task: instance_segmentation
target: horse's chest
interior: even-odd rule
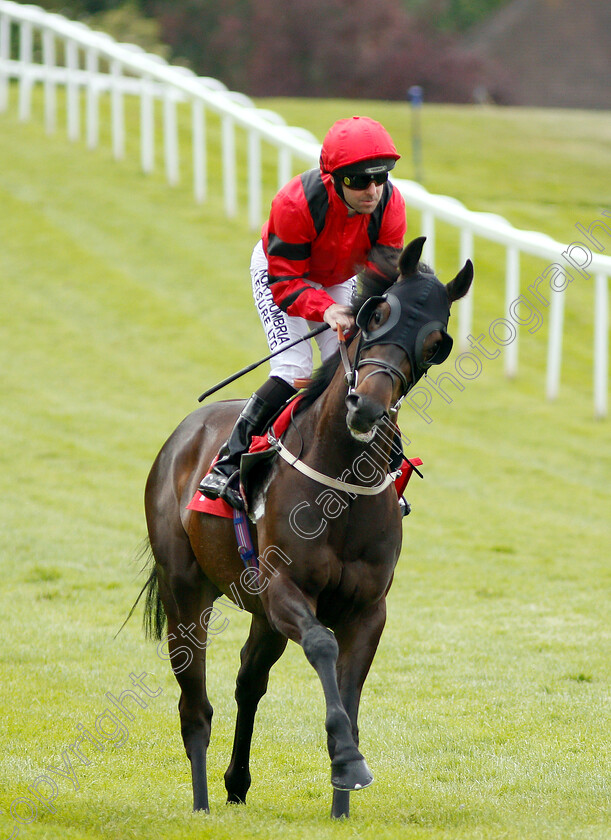
[[[316,614],[318,619],[327,626],[334,628],[339,624],[343,624],[347,620],[351,620],[369,607],[383,598],[388,587],[366,575],[359,574],[357,570],[351,570],[342,576],[340,583],[335,587],[331,587],[321,592],[317,600]]]
[[[336,616],[338,611],[357,611],[378,601],[385,595],[391,582],[395,564],[391,558],[385,558],[391,562],[370,563],[360,559],[340,562],[329,579],[329,584],[319,599],[319,604],[322,611],[329,607]]]

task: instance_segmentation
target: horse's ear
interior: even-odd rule
[[[463,267],[452,281],[446,284],[446,289],[450,303],[451,303],[465,296],[469,290],[474,276],[474,271],[472,262],[468,259]]]
[[[411,241],[404,249],[399,259],[399,271],[401,277],[408,277],[416,273],[421,256],[426,237],[422,236]]]

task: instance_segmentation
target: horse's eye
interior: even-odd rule
[[[440,345],[440,341],[438,341],[425,350],[424,357],[425,361],[428,361],[434,357]]]
[[[377,309],[373,314],[369,320],[369,324],[368,324],[367,328],[369,332],[373,332],[376,328],[380,326],[381,314],[380,316],[380,311],[381,310]]]
[[[378,308],[374,312],[371,317],[369,325],[370,330],[374,329],[379,326],[384,322],[385,318],[385,314],[382,309]]]

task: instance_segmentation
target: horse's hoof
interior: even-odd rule
[[[334,789],[346,791],[357,791],[367,787],[375,780],[364,759],[357,759],[335,765],[332,763],[332,770],[331,783]]]

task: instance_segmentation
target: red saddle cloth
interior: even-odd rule
[[[233,509],[228,503],[221,499],[211,500],[202,495],[199,491],[196,491],[191,501],[187,506],[188,509],[227,518],[233,518]],[[286,432],[294,410],[301,399],[300,394],[286,405],[271,427],[274,436],[277,440]],[[404,458],[401,468],[401,472],[394,482],[398,497],[402,496],[413,471],[413,466],[419,466],[423,463],[420,458],[414,457],[409,462]],[[271,446],[267,431],[263,436],[253,436],[249,450],[249,454],[267,451]]]

